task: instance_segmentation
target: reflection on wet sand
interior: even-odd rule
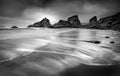
[[[53,31],[49,34],[46,32],[45,36],[42,31],[42,36],[41,34],[40,36],[41,31],[39,31],[37,30],[38,33],[36,35],[36,30],[34,30],[30,33],[30,29],[29,31],[24,31],[26,34],[22,35],[22,33],[20,34],[16,34],[16,32],[13,32],[9,34],[5,33],[5,35],[8,38],[2,37],[0,40],[1,45],[0,46],[0,54],[1,52],[0,59],[1,64],[0,68],[2,69],[0,75],[7,76],[9,76],[4,74],[7,67],[9,74],[10,72],[11,76],[50,76],[57,75],[67,69],[73,68],[81,64],[89,65],[94,66],[108,66],[112,65],[119,64],[120,57],[119,54],[119,46],[119,40],[120,38],[118,36],[119,32],[108,30],[100,30],[76,29],[72,29],[74,30],[60,31],[60,30],[55,33],[55,30],[50,30]],[[112,44],[110,42],[110,41],[114,41],[118,43]],[[14,37],[12,40],[12,37],[8,37],[9,36],[11,36],[11,34],[15,36]],[[1,35],[2,36],[4,36],[3,31]],[[16,37],[16,36],[20,35],[20,38]],[[108,36],[111,38],[106,38],[106,36]],[[48,30],[47,29],[45,30],[41,30],[44,31]],[[28,32],[29,34],[28,36],[27,34]],[[13,71],[9,70],[12,69]],[[33,34],[34,32],[34,36]]]

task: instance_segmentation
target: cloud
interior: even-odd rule
[[[23,27],[24,22],[25,20],[26,21],[29,20],[29,23],[28,22],[24,24],[28,24],[26,26],[29,24],[33,23],[37,21],[42,19],[42,18],[47,16],[48,17],[50,18],[52,23],[54,23],[58,21],[60,19],[66,19],[68,17],[76,14],[79,15],[80,18],[82,23],[88,22],[88,19],[95,15],[99,17],[103,17],[105,16],[112,15],[114,13],[119,11],[120,5],[119,6],[120,1],[118,0],[0,0],[0,7],[1,13],[0,11],[0,16],[4,17],[8,17],[10,18],[9,20],[7,19],[1,18],[0,24],[15,23],[14,21],[18,22],[19,25],[22,24]],[[19,20],[19,19],[23,19],[24,21],[20,21]],[[18,20],[18,21],[11,19],[13,18]]]
[[[56,2],[50,6],[49,5],[49,9],[55,10],[53,11],[59,14],[61,19],[66,19],[71,16],[76,14],[80,16],[79,17],[82,23],[84,23],[88,22],[91,17],[96,16],[100,17],[109,12],[109,10],[107,8],[103,7],[102,7],[98,4],[94,4],[94,5],[90,3],[86,2],[87,3],[83,3],[78,1],[74,1],[72,2],[63,3],[61,2],[56,3]]]
[[[35,21],[39,21],[46,17],[47,18],[52,22],[50,23],[56,23],[58,21],[59,17],[59,15],[57,15],[57,13],[50,9],[46,8],[42,9],[44,8],[37,8],[33,7],[35,8],[29,8],[25,10],[24,11],[23,13],[24,17],[30,18],[31,20]]]
[[[105,14],[109,12],[109,10],[105,8],[98,6],[100,5],[95,5],[94,3],[94,5],[88,3],[84,4],[84,5],[82,9],[82,13],[80,14],[79,14],[81,21],[81,22],[86,23],[88,23],[90,18],[94,17],[92,16],[97,16],[99,18]]]
[[[68,9],[68,11],[69,13],[69,10],[80,9],[82,8],[84,4],[88,3],[93,5],[97,5],[96,4],[101,6],[102,7],[110,9],[110,8],[114,8],[118,9],[116,8],[120,7],[119,5],[120,1],[118,0],[113,0],[115,1],[111,0],[9,0],[11,1],[7,0],[0,0],[0,11],[1,9],[0,15],[5,16],[21,16],[22,13],[25,9],[33,7],[41,8],[45,9],[43,8],[48,8],[53,6],[53,8],[55,7],[59,7],[60,11],[62,9],[64,9],[64,7]]]

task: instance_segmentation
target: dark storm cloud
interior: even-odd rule
[[[40,7],[44,8],[45,7],[51,2],[53,1],[51,0],[0,0],[0,15],[7,16],[16,16],[21,15],[21,12],[25,9],[27,8],[37,6],[35,7]]]
[[[116,9],[120,7],[119,6],[120,0],[0,0],[0,11],[1,9],[0,14],[1,15],[14,16],[21,15],[21,12],[25,9],[31,7],[37,7],[44,8],[49,7],[50,4],[55,3],[55,4],[62,3],[60,4],[65,3],[67,3],[65,4],[72,2],[78,2],[83,3],[78,6],[81,7],[83,6],[81,5],[85,3],[98,4],[102,6],[100,7],[105,7],[109,8],[116,7]]]
[[[60,19],[64,19],[68,17],[69,16],[76,14],[78,14],[81,20],[81,21],[85,22],[89,20],[88,19],[95,15],[99,16],[97,17],[102,17],[110,15],[119,11],[120,9],[120,0],[0,0],[0,25],[2,22],[2,24],[6,23],[7,24],[13,23],[15,20],[16,19],[20,20],[21,22],[20,18],[21,19],[25,20],[30,19],[32,20],[33,16],[30,15],[32,15],[36,16],[37,19],[36,13],[41,13],[38,15],[42,15],[42,17],[40,16],[41,17],[40,19],[45,15],[47,14],[47,17],[49,13],[50,14],[56,16],[56,18]],[[10,19],[12,18],[14,17],[14,19]],[[18,20],[17,23],[18,21],[20,25],[20,23]],[[5,18],[8,17],[10,18]]]

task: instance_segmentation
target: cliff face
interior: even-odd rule
[[[117,14],[110,16],[102,18],[98,20],[97,21],[97,17],[95,16],[91,18],[89,22],[89,26],[87,26],[91,28],[102,29],[107,29],[120,30],[120,13],[117,13]]]
[[[110,29],[120,30],[120,12],[116,14],[108,17],[102,18],[97,22],[100,24],[101,28]]]

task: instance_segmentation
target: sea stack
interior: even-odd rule
[[[79,19],[78,15],[73,15],[75,16],[70,17],[66,20],[68,20],[68,22],[70,22],[72,26],[70,27],[74,28],[78,28],[81,27],[81,23]]]
[[[93,28],[97,28],[98,26],[97,16],[95,16],[91,18],[89,22],[89,27]]]
[[[45,18],[39,22],[34,23],[33,25],[29,25],[28,27],[51,27],[51,25],[49,19]]]

